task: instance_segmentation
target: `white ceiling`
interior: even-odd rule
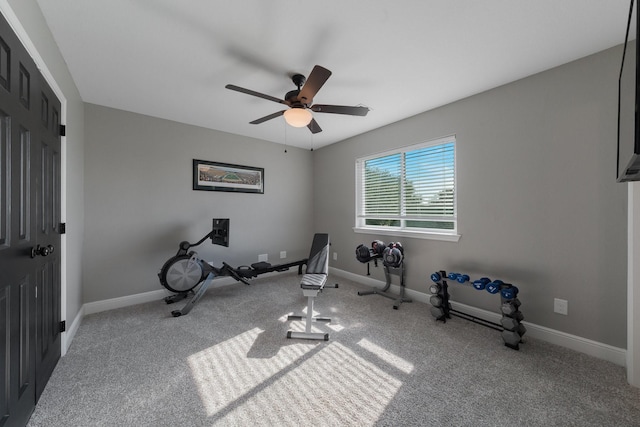
[[[60,48],[84,101],[129,111],[304,148],[318,148],[623,43],[630,0],[208,0],[37,0]],[[289,77],[295,73],[307,74],[318,63],[334,73],[314,99],[315,104],[365,105],[371,110],[366,117],[313,113],[323,132],[313,135],[306,128],[296,129],[285,125],[282,117],[254,126],[248,122],[283,109],[281,104],[225,89],[228,83],[280,98],[295,87]]]

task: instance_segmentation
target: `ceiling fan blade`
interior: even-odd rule
[[[368,107],[358,106],[350,106],[328,105],[324,105],[316,104],[308,108],[314,112],[327,113],[340,114],[356,116],[366,116],[369,111]]]
[[[260,93],[255,91],[230,84],[226,84],[225,88],[239,92],[258,97],[282,104],[289,105],[287,101],[268,95]]]
[[[310,123],[307,126],[312,133],[315,134],[321,132],[322,132],[322,130],[318,124],[315,120],[316,119],[312,119]]]
[[[313,98],[320,89],[332,74],[329,70],[323,67],[316,65],[307,79],[298,96],[299,101],[307,105],[311,104]]]
[[[264,122],[278,117],[282,115],[283,115],[286,110],[283,110],[263,117],[250,122],[250,124],[259,124]]]

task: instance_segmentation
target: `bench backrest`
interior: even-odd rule
[[[307,262],[306,273],[309,274],[328,274],[329,260],[329,235],[325,233],[315,233],[309,257]]]

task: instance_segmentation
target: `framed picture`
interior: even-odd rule
[[[218,191],[252,193],[264,194],[264,168],[260,168],[254,167],[215,162],[193,159],[193,190]]]

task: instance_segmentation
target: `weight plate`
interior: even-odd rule
[[[437,295],[432,295],[430,298],[430,302],[433,306],[438,307],[442,306],[442,302],[443,302],[441,297]]]
[[[430,309],[431,314],[438,320],[444,316],[444,312],[443,308],[439,307],[435,307],[433,305]]]

